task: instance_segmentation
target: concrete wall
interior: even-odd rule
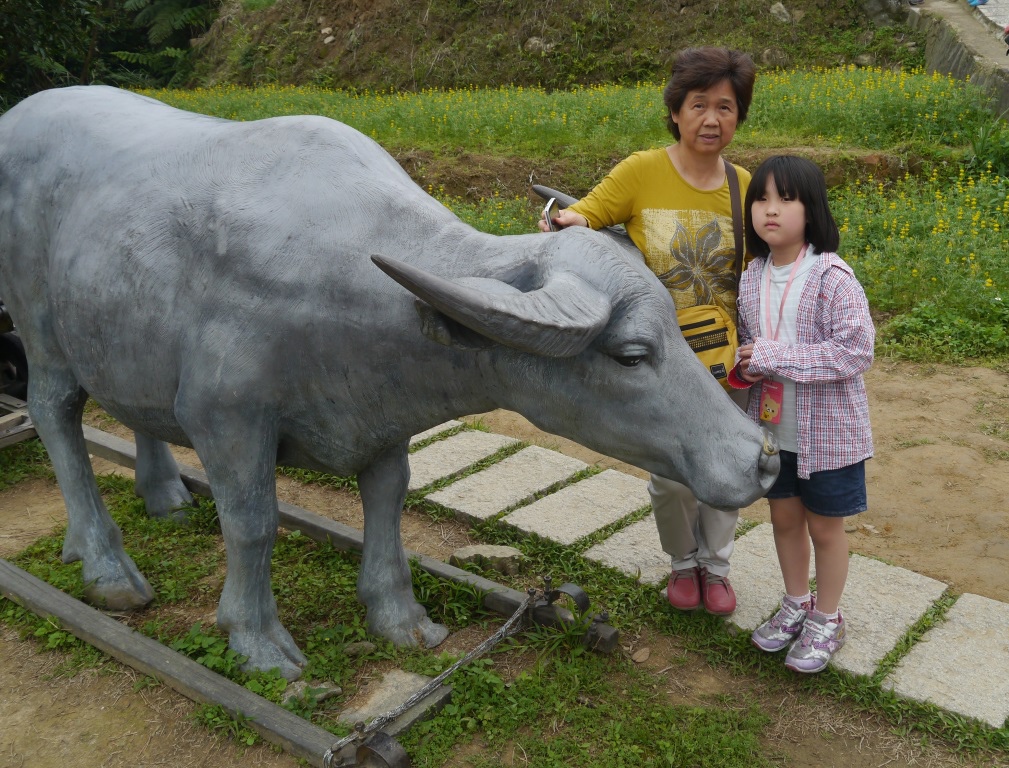
[[[907,20],[909,26],[926,34],[925,56],[928,69],[960,79],[970,77],[971,82],[979,86],[993,97],[992,109],[1004,119],[1009,111],[1009,70],[996,58],[980,53],[963,40],[963,35],[946,19],[912,9]],[[994,28],[989,33],[994,40],[996,32]]]

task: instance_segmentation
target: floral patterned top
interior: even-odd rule
[[[728,183],[713,191],[699,190],[686,182],[676,169],[664,147],[635,153],[621,162],[583,199],[571,206],[571,210],[584,215],[593,229],[622,223],[648,265],[670,292],[677,309],[706,304],[718,304],[735,320],[737,288],[735,266],[735,243]],[[751,174],[735,165],[739,179],[741,199],[745,197]]]

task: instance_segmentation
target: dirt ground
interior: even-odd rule
[[[1009,409],[1009,376],[989,369],[913,365],[879,360],[867,376],[877,456],[868,464],[870,510],[857,518],[850,538],[852,551],[874,556],[949,583],[954,590],[1009,601]],[[165,687],[137,687],[138,674],[117,664],[67,677],[60,672],[61,654],[42,652],[9,629],[0,627],[0,766],[47,768],[72,764],[85,768],[141,766],[293,766],[297,762],[267,746],[244,748],[191,722],[192,703]],[[922,746],[918,740],[894,735],[888,724],[830,701],[811,701],[778,685],[733,676],[685,653],[674,639],[663,637],[624,637],[626,652],[650,648],[647,664],[673,703],[712,703],[716,697],[746,695],[760,699],[773,722],[765,736],[769,751],[782,752],[788,766],[948,766],[964,764],[941,746]],[[62,499],[54,482],[32,480],[0,493],[0,556],[9,555],[66,520]],[[468,418],[499,432],[643,477],[643,473],[556,436],[541,433],[516,414],[498,411]],[[465,526],[407,514],[402,525],[405,547],[444,559],[454,550],[471,542]],[[362,511],[352,495],[280,479],[279,494],[286,501],[359,527]],[[766,502],[759,502],[742,512],[749,520],[767,520]],[[179,450],[180,462],[198,465],[191,451]],[[96,459],[97,471],[127,471]],[[969,765],[1009,765],[988,756]],[[104,423],[97,426],[129,437],[128,430]],[[476,641],[468,636],[460,645],[470,648]],[[476,743],[471,749],[499,749]]]
[[[942,580],[958,592],[970,592],[1009,603],[1009,484],[1009,376],[991,369],[907,364],[878,360],[866,375],[876,456],[866,464],[870,510],[852,519],[857,528],[850,536],[851,550]],[[503,410],[473,417],[494,432],[504,433],[572,455],[586,461],[646,478],[648,473],[594,453],[566,439],[540,432],[520,416]],[[767,502],[762,500],[741,512],[746,519],[769,522]]]

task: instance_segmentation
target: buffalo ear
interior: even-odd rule
[[[421,322],[421,330],[424,336],[442,345],[463,351],[478,351],[488,349],[495,346],[494,342],[453,320],[440,312],[422,300],[416,298],[415,307]]]

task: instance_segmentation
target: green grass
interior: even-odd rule
[[[762,73],[755,91],[751,116],[738,140],[760,146],[832,146],[865,150],[890,150],[903,147],[929,153],[942,147],[967,145],[978,130],[991,122],[991,114],[985,108],[985,99],[979,91],[949,76],[927,73],[922,69],[899,71],[849,66],[841,68]]]
[[[406,742],[416,766],[439,765],[460,745],[477,735],[494,743],[509,742],[544,766],[581,765],[665,766],[710,759],[714,747],[725,759],[717,765],[772,765],[760,752],[760,727],[767,720],[752,703],[744,707],[672,707],[653,702],[652,682],[620,657],[605,658],[556,641],[556,634],[542,628],[520,642],[507,642],[498,653],[518,655],[538,645],[543,649],[540,661],[514,679],[505,681],[489,658],[476,661],[453,677],[453,701],[434,718],[413,730]],[[142,502],[131,494],[128,479],[104,475],[99,481],[111,513],[123,529],[125,546],[151,581],[156,593],[155,607],[138,620],[141,631],[272,701],[282,702],[287,683],[271,673],[244,674],[239,667],[245,659],[229,649],[225,638],[215,629],[150,617],[168,606],[204,601],[207,578],[216,569],[219,533],[212,501],[196,500],[193,523],[184,527],[145,518]],[[306,676],[331,680],[345,688],[343,700],[355,690],[355,677],[365,665],[388,660],[413,671],[435,674],[456,659],[416,649],[396,649],[379,640],[373,652],[352,658],[343,653],[345,644],[366,639],[363,609],[355,599],[358,556],[335,551],[295,532],[278,538],[273,561],[273,586],[284,620],[310,660]],[[434,620],[455,628],[497,621],[481,608],[481,594],[471,586],[445,582],[414,568],[414,591]],[[76,665],[101,663],[103,656],[55,625],[3,600],[0,614],[49,648],[86,655]],[[21,566],[80,597],[80,566],[59,563],[61,534],[40,539],[15,560]],[[245,723],[228,717],[218,706],[198,709],[196,719],[246,745],[258,739]],[[325,714],[335,703],[322,706],[311,700],[297,704],[299,713],[340,734],[346,731]],[[656,742],[654,735],[659,725],[672,730]],[[577,698],[591,696],[594,707],[579,706]],[[618,693],[608,684],[615,678],[625,678]]]
[[[576,631],[536,627],[502,643],[494,652],[455,674],[452,704],[403,739],[415,766],[437,767],[472,742],[474,768],[499,764],[505,754],[525,755],[536,766],[767,766],[779,764],[779,756],[760,738],[769,716],[746,690],[693,707],[672,705],[657,687],[657,679],[619,654],[604,656],[583,650]],[[656,598],[656,589],[573,554],[571,549],[488,522],[472,532],[480,541],[513,545],[524,553],[523,575],[483,574],[520,590],[541,585],[543,576],[580,585],[592,599],[591,613],[608,612],[609,622],[629,638],[643,632],[674,637],[687,653],[700,654],[709,664],[744,678],[751,676],[846,701],[857,709],[888,719],[901,732],[941,741],[967,757],[1009,748],[1009,729],[991,729],[930,706],[899,699],[881,687],[880,679],[930,626],[941,621],[951,601],[944,598],[913,627],[873,678],[858,678],[833,670],[799,682],[774,659],[752,649],[745,633],[733,633],[716,617],[668,612]],[[359,555],[334,550],[295,532],[278,536],[272,563],[274,590],[283,620],[309,659],[306,679],[327,679],[344,688],[344,695],[320,704],[310,696],[286,706],[339,736],[347,732],[331,717],[356,690],[356,679],[372,664],[390,664],[432,676],[455,661],[454,657],[420,649],[399,649],[366,634],[364,608],[355,600]],[[127,478],[113,475],[99,477],[106,504],[123,530],[125,546],[157,593],[154,606],[133,620],[137,629],[272,701],[284,702],[287,683],[273,673],[244,674],[238,657],[215,627],[185,622],[171,605],[212,612],[219,594],[223,551],[213,502],[197,498],[189,526],[148,519]],[[434,620],[454,629],[477,625],[489,630],[501,619],[486,612],[476,588],[438,579],[413,566],[414,593]],[[58,627],[5,600],[0,602],[0,617],[45,646],[68,654],[62,673],[105,663],[105,656]],[[16,564],[79,598],[80,565],[59,562],[63,532],[38,540],[15,559]],[[245,723],[228,718],[218,707],[201,707],[195,717],[207,727],[249,744],[257,738]],[[343,652],[349,643],[371,639],[374,649],[355,657]]]
[[[454,695],[451,703],[434,718],[414,726],[404,740],[415,766],[440,766],[463,745],[478,737],[483,749],[469,765],[487,768],[503,764],[505,756],[518,755],[527,764],[545,768],[635,766],[674,768],[681,766],[774,766],[759,738],[768,719],[754,702],[736,701],[730,706],[672,706],[663,702],[651,675],[634,669],[630,661],[591,654],[577,646],[557,650],[507,682],[495,671],[493,658],[479,659],[453,677]]]
[[[793,19],[783,22],[770,15],[765,0],[749,0],[701,5],[645,0],[630,5],[604,0],[510,0],[506,3],[469,0],[447,0],[426,4],[400,4],[389,14],[386,3],[376,5],[374,14],[326,14],[327,7],[301,0],[275,4],[270,0],[241,0],[241,9],[232,3],[194,52],[192,85],[203,83],[238,83],[249,85],[296,83],[357,90],[383,88],[404,91],[511,83],[557,90],[590,83],[631,83],[661,79],[668,74],[673,52],[695,44],[723,45],[750,52],[761,66],[765,53],[771,54],[767,65],[833,66],[867,56],[885,69],[924,65],[925,35],[900,22],[881,26],[871,20],[859,0],[835,0],[829,3],[795,0],[787,5]]]
[[[873,311],[890,318],[880,329],[878,343],[885,354],[919,360],[958,362],[966,360],[1005,360],[1009,355],[1009,261],[1005,257],[1009,244],[1005,223],[1009,205],[1009,179],[983,170],[975,174],[961,167],[952,177],[941,175],[936,168],[926,177],[907,177],[891,184],[870,179],[833,192],[832,206],[842,231],[842,254],[854,269],[865,289]]]
[[[532,158],[578,157],[586,153],[598,158],[621,157],[635,150],[669,143],[670,138],[664,124],[660,83],[644,82],[633,85],[594,85],[558,91],[512,86],[407,92],[394,90],[356,93],[307,87],[265,86],[249,89],[229,85],[193,90],[152,90],[143,93],[181,108],[236,120],[252,120],[281,115],[316,114],[343,121],[391,148],[492,152]],[[927,74],[922,70],[896,72],[848,67],[833,69],[763,73],[758,78],[748,120],[740,129],[735,140],[740,147],[818,146],[886,150],[915,148],[946,157],[949,146],[970,147],[971,137],[992,121],[979,90],[950,78]]]
[[[897,71],[845,67],[763,73],[758,80],[749,120],[739,131],[732,147],[742,152],[802,146],[807,151],[833,152],[842,164],[852,155],[883,151],[922,170],[897,179],[869,175],[831,190],[832,209],[842,231],[841,254],[854,267],[879,322],[878,353],[896,358],[994,365],[1009,358],[1009,237],[1005,232],[1009,194],[1009,130],[992,118],[979,91],[968,84],[920,70]],[[214,88],[191,91],[152,91],[150,95],[186,109],[242,120],[308,112],[344,120],[391,149],[419,149],[446,156],[466,150],[504,157],[525,157],[533,167],[542,162],[560,163],[559,178],[579,177],[587,188],[619,158],[636,149],[668,143],[657,84],[583,86],[561,91],[516,87],[350,93],[303,87]],[[465,198],[450,194],[438,185],[427,190],[478,230],[503,235],[533,232],[538,211],[526,196]]]
[[[28,479],[45,477],[50,478],[54,477],[46,450],[40,440],[25,440],[8,447],[0,451],[0,490],[6,489]]]

